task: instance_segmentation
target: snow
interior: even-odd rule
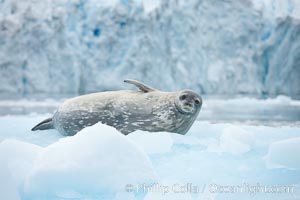
[[[274,95],[283,94],[297,98],[300,94],[299,69],[299,15],[300,5],[297,0],[243,0],[213,1],[209,0],[199,1],[170,0],[164,1],[136,0],[88,1],[55,1],[49,0],[41,2],[30,0],[23,1],[7,0],[0,2],[0,42],[0,91],[4,94],[27,95],[43,93],[48,95],[63,94],[81,94],[91,92],[130,88],[121,81],[129,77],[141,80],[154,87],[166,91],[187,88],[206,94],[249,94],[260,95],[269,94]]]

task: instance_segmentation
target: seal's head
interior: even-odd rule
[[[175,98],[175,105],[179,112],[183,114],[191,115],[196,114],[200,111],[202,104],[202,98],[196,93],[192,91],[188,90],[179,91]]]

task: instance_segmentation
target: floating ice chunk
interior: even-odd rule
[[[285,168],[296,169],[300,169],[300,156],[299,158],[300,152],[300,137],[296,137],[298,138],[292,138],[272,143],[269,147],[269,149],[268,153],[265,158],[267,168],[271,169],[274,168]]]
[[[14,200],[19,200],[20,198],[19,194],[17,190],[17,187],[7,167],[0,163],[0,178],[1,176],[0,183],[0,197],[1,199]]]
[[[23,182],[25,178],[25,177],[29,172],[31,168],[33,165],[34,160],[42,149],[42,148],[36,145],[19,141],[15,140],[4,140],[0,145],[0,165],[6,167],[9,171],[13,179],[17,186],[20,186]]]
[[[223,152],[228,152],[237,155],[243,154],[251,150],[251,148],[254,143],[254,138],[253,134],[247,131],[236,126],[231,125],[225,128],[224,127],[223,133],[220,138],[220,147]]]
[[[130,139],[131,139],[136,143],[142,147],[148,154],[165,153],[169,152],[170,151],[173,144],[173,141],[171,135],[169,135],[173,133],[161,132],[151,133],[143,131],[136,131],[130,134],[129,135]]]
[[[96,195],[99,199],[102,195],[113,195],[124,190],[125,184],[134,184],[141,182],[153,181],[156,177],[151,163],[149,159],[142,149],[125,136],[121,134],[114,128],[99,123],[95,125],[84,129],[74,136],[70,137],[64,138],[42,150],[35,163],[25,182],[25,194],[32,198],[46,197],[53,198],[65,198],[69,196],[83,194],[87,197]]]

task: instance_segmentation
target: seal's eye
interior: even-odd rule
[[[185,100],[186,99],[186,95],[182,95],[181,97],[180,95],[180,100]]]
[[[195,104],[199,105],[200,103],[200,102],[197,98],[195,101]]]

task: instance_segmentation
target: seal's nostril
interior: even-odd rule
[[[189,103],[188,103],[183,104],[190,107],[193,106]]]

